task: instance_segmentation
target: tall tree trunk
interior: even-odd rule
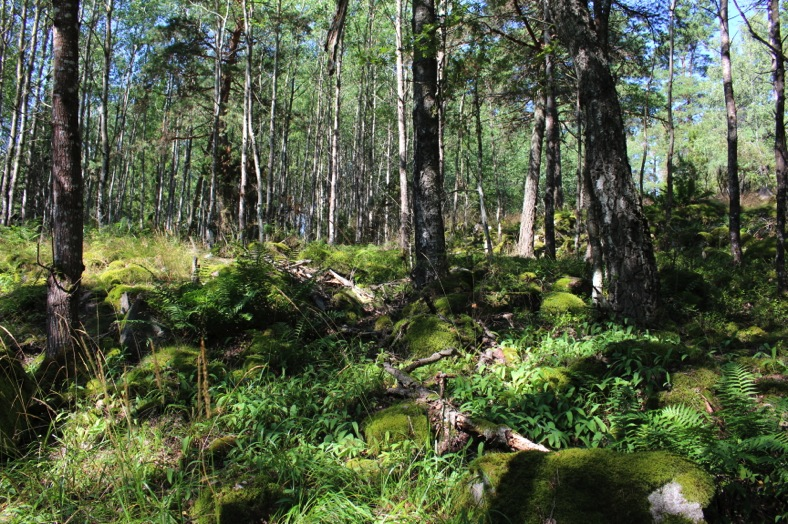
[[[22,107],[26,89],[26,75],[25,58],[27,51],[27,15],[29,7],[29,0],[25,0],[22,7],[17,45],[17,55],[15,77],[15,89],[10,126],[1,176],[0,189],[0,198],[2,205],[0,212],[0,220],[4,225],[8,225],[8,219],[11,215],[11,210],[13,203],[8,201],[8,191],[10,184],[12,162],[22,134],[20,130],[20,122],[26,110]],[[0,98],[4,95],[1,91]],[[34,49],[30,55],[34,55]]]
[[[778,294],[782,295],[788,292],[788,278],[785,267],[786,219],[788,188],[788,148],[786,144],[786,139],[784,115],[785,111],[785,67],[779,14],[779,0],[769,0],[768,5],[769,36],[772,58],[773,88],[775,95],[775,138],[774,147],[777,188],[777,250],[775,262],[777,277],[777,288]]]
[[[626,149],[626,138],[621,110],[607,54],[608,32],[609,0],[594,3],[595,16],[592,21],[586,2],[581,0],[558,0],[549,6],[558,35],[568,47],[575,65],[581,107],[584,111],[586,130],[586,167],[588,174],[589,220],[598,231],[591,227],[589,233],[599,239],[607,277],[608,303],[612,314],[620,318],[628,318],[640,324],[652,324],[658,316],[659,292],[656,264],[648,226],[633,182]]]
[[[48,279],[47,310],[47,345],[46,354],[49,359],[66,360],[75,348],[76,330],[79,319],[79,295],[83,266],[83,207],[81,159],[81,146],[79,130],[79,4],[78,0],[53,0],[54,80],[52,104],[53,118],[52,153],[53,157],[52,176],[53,215],[52,219],[53,266]]]
[[[544,94],[540,93],[538,99],[534,102],[533,125],[529,154],[529,167],[525,182],[523,205],[521,215],[519,237],[516,251],[517,255],[528,258],[535,258],[534,239],[536,216],[536,210],[544,133],[545,133],[545,105]]]
[[[96,192],[96,221],[99,228],[105,225],[105,189],[110,167],[110,144],[108,127],[109,111],[109,89],[113,50],[112,37],[112,17],[114,5],[114,0],[105,0],[105,33],[102,47],[104,62],[102,77],[100,128],[101,153],[102,157]]]
[[[340,129],[341,91],[341,79],[343,55],[343,47],[342,36],[340,35],[338,43],[338,52],[335,58],[334,66],[335,70],[334,74],[335,78],[333,104],[333,120],[331,138],[331,147],[329,163],[328,235],[327,239],[328,243],[332,245],[337,242],[338,196],[339,168],[340,168],[339,161],[340,153],[339,149]]]
[[[729,29],[728,0],[719,0],[718,9],[718,14],[720,22],[721,54],[724,96],[726,108],[727,122],[727,162],[729,205],[729,231],[731,251],[734,265],[739,266],[743,261],[740,231],[740,217],[741,213],[738,168],[738,148],[737,113],[732,76]]]
[[[272,75],[271,80],[271,97],[268,127],[269,148],[267,165],[266,204],[266,216],[269,224],[273,221],[274,215],[274,197],[273,193],[274,187],[274,168],[276,135],[275,137],[278,86],[281,33],[281,0],[278,0],[275,27],[275,38]]]
[[[667,102],[667,113],[668,145],[666,157],[666,187],[665,218],[668,223],[670,221],[672,212],[674,196],[674,165],[673,160],[675,144],[675,131],[673,115],[673,93],[674,71],[674,33],[676,0],[671,0],[669,11],[669,44],[668,67]]]
[[[477,168],[476,172],[477,192],[479,199],[480,220],[484,237],[485,253],[489,262],[492,263],[493,249],[489,230],[488,217],[485,202],[485,196],[483,186],[483,168],[484,164],[483,151],[483,134],[481,120],[481,103],[478,91],[478,79],[474,80],[474,95],[473,100],[476,129],[477,155]]]
[[[414,45],[413,68],[414,103],[413,116],[414,127],[413,210],[415,237],[415,264],[413,275],[415,287],[421,288],[446,274],[447,266],[444,226],[442,212],[443,182],[440,170],[438,128],[437,71],[437,44],[434,0],[414,0],[412,21]]]
[[[543,33],[544,48],[548,50],[545,55],[545,122],[546,156],[544,206],[545,256],[551,259],[556,259],[556,247],[554,215],[557,204],[557,197],[560,193],[561,170],[560,159],[560,124],[557,109],[553,52],[549,51],[552,47],[551,29],[546,22]],[[545,19],[549,22],[549,10],[546,0],[544,6]]]
[[[397,105],[398,153],[398,167],[400,191],[400,214],[399,245],[404,254],[408,254],[410,250],[410,210],[407,167],[407,147],[405,101],[405,74],[403,54],[403,31],[402,27],[403,11],[402,0],[396,0],[395,26],[396,70]]]

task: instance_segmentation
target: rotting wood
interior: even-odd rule
[[[395,378],[401,387],[389,388],[388,393],[410,399],[427,408],[430,421],[438,434],[445,436],[437,445],[438,453],[457,451],[467,443],[467,438],[452,438],[451,434],[455,431],[483,440],[488,446],[516,451],[532,450],[550,452],[548,448],[529,440],[507,426],[492,423],[479,419],[475,419],[460,411],[448,401],[423,385],[404,371],[397,368],[387,361],[383,365],[384,370]]]

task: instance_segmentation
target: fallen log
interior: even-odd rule
[[[483,440],[488,446],[516,451],[533,450],[549,452],[548,448],[531,441],[505,425],[497,424],[481,419],[475,419],[460,411],[443,397],[443,382],[448,376],[439,373],[438,378],[441,385],[441,394],[432,391],[404,371],[395,367],[388,362],[384,362],[383,369],[397,380],[400,386],[389,389],[390,394],[408,398],[427,409],[429,418],[437,434],[441,436],[436,448],[440,454],[458,450],[465,446],[471,436]],[[423,362],[442,352],[439,352],[420,361]],[[412,363],[407,369],[415,369]],[[432,362],[440,359],[436,358]]]

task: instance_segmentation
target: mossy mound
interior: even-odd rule
[[[533,385],[535,389],[546,391],[562,392],[569,388],[573,382],[573,377],[570,369],[562,367],[555,368],[547,367],[540,367],[537,374],[534,379]]]
[[[565,314],[574,314],[584,312],[587,308],[586,303],[579,297],[571,293],[554,291],[544,295],[541,306],[540,311],[543,315],[550,317],[559,316]]]
[[[624,454],[602,449],[570,449],[548,454],[534,451],[511,454],[488,454],[473,462],[471,468],[474,478],[471,484],[473,499],[486,505],[491,522],[542,524],[547,521],[563,523],[624,523],[662,521],[697,522],[703,519],[702,509],[709,504],[714,494],[714,484],[710,476],[688,461],[664,452],[651,452]]]
[[[470,311],[473,301],[471,294],[467,293],[451,293],[434,299],[434,304],[437,312],[445,316],[450,316],[455,314],[466,313]]]
[[[34,382],[24,370],[20,362],[4,349],[0,349],[0,458],[17,455],[17,444],[21,435],[30,428],[30,422],[27,410],[36,388]]]
[[[382,332],[390,332],[393,328],[394,324],[390,316],[386,315],[382,315],[375,320],[374,327],[375,331]]]
[[[119,284],[112,287],[108,292],[104,302],[112,306],[117,311],[121,311],[121,299],[124,294],[134,295],[153,290],[152,286],[138,285]]]
[[[154,278],[153,273],[138,264],[124,262],[119,259],[110,263],[104,271],[97,276],[97,280],[102,288],[108,290],[115,286],[122,284],[128,285],[153,282]]]
[[[277,508],[278,501],[282,498],[283,492],[281,487],[269,481],[264,477],[259,477],[229,483],[223,486],[211,486],[202,492],[192,508],[191,515],[197,524],[253,524],[261,522]]]
[[[735,335],[736,340],[742,344],[747,345],[760,344],[766,341],[769,337],[768,333],[760,327],[756,326],[750,326],[750,327],[743,329],[737,331]]]
[[[743,249],[745,256],[749,259],[773,260],[776,256],[777,248],[777,240],[774,236],[762,239],[753,239],[746,243]]]
[[[457,316],[451,324],[433,315],[421,314],[399,321],[394,327],[394,332],[402,334],[402,342],[407,353],[414,358],[422,358],[450,347],[461,349],[473,344],[476,337],[475,324],[471,318],[466,315]]]
[[[363,425],[363,429],[368,448],[372,454],[376,455],[395,443],[406,441],[412,441],[419,446],[427,446],[430,439],[430,430],[429,423],[425,409],[413,403],[401,403],[380,411],[367,419]]]
[[[714,395],[713,391],[720,378],[720,373],[708,368],[697,368],[693,369],[686,369],[673,373],[671,379],[671,388],[666,391],[660,392],[658,397],[660,405],[665,406],[682,404],[700,412],[706,411],[706,401],[713,401]]]
[[[555,292],[562,292],[571,293],[576,295],[585,294],[590,294],[590,284],[582,278],[571,276],[565,276],[560,278],[551,286],[551,290]]]

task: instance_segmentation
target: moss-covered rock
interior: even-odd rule
[[[665,296],[668,302],[672,301],[684,307],[689,306],[704,310],[711,306],[711,301],[713,294],[713,290],[702,275],[693,271],[681,269],[673,267],[667,267],[660,270],[660,283],[662,292]]]
[[[564,314],[581,313],[585,311],[587,307],[584,301],[575,295],[567,292],[559,292],[556,291],[545,294],[543,298],[540,310],[542,314],[550,317],[559,316]]]
[[[548,367],[540,367],[534,379],[533,386],[538,389],[546,391],[548,390],[558,392],[568,389],[572,384],[573,379],[571,370],[563,367],[554,368]]]
[[[401,403],[382,410],[367,419],[363,425],[363,429],[368,448],[372,454],[377,454],[386,449],[392,444],[404,441],[412,441],[419,446],[427,446],[430,439],[430,427],[425,409],[413,403]]]
[[[703,519],[702,509],[709,504],[714,493],[714,485],[710,476],[688,461],[663,452],[624,454],[602,449],[570,449],[548,454],[534,451],[511,454],[488,454],[473,462],[470,469],[474,477],[469,486],[474,501],[485,505],[492,522],[541,524],[548,520],[561,523],[625,523],[662,521],[697,522]]]
[[[673,373],[671,379],[671,388],[658,394],[659,403],[663,406],[676,405],[682,404],[692,408],[697,411],[703,412],[707,409],[706,402],[712,402],[714,398],[714,388],[720,377],[720,372],[707,368],[689,368]]]
[[[390,332],[393,328],[394,324],[390,316],[386,315],[382,315],[375,320],[374,327],[375,331],[382,332]]]
[[[97,281],[104,289],[108,290],[115,286],[122,284],[129,285],[153,282],[154,276],[152,272],[138,264],[131,263],[129,264],[121,260],[117,260],[110,263],[104,271],[97,276]]]
[[[28,408],[36,388],[34,382],[24,370],[20,362],[7,350],[0,348],[0,459],[17,454],[17,444],[21,435],[30,428],[30,421],[28,417]]]
[[[750,327],[743,329],[737,331],[735,335],[736,340],[743,344],[750,345],[763,343],[767,340],[769,336],[767,332],[758,326],[750,326]]]
[[[451,347],[459,349],[469,346],[474,342],[476,337],[475,324],[471,318],[466,315],[455,317],[454,321],[450,323],[436,316],[428,314],[421,314],[410,318],[406,318],[398,322],[394,327],[394,331],[402,335],[402,342],[407,353],[414,358],[419,358],[431,355],[436,352]]]
[[[191,515],[197,524],[255,524],[261,522],[276,509],[277,503],[282,497],[283,491],[281,487],[262,477],[230,482],[226,485],[208,487],[203,490],[192,508]]]
[[[560,278],[551,286],[551,290],[555,292],[562,292],[571,293],[577,295],[590,293],[590,284],[586,281],[584,279],[572,276],[565,276]]]
[[[450,316],[456,314],[465,313],[469,311],[473,302],[471,294],[467,293],[452,293],[438,297],[433,301],[437,312],[445,316]]]

